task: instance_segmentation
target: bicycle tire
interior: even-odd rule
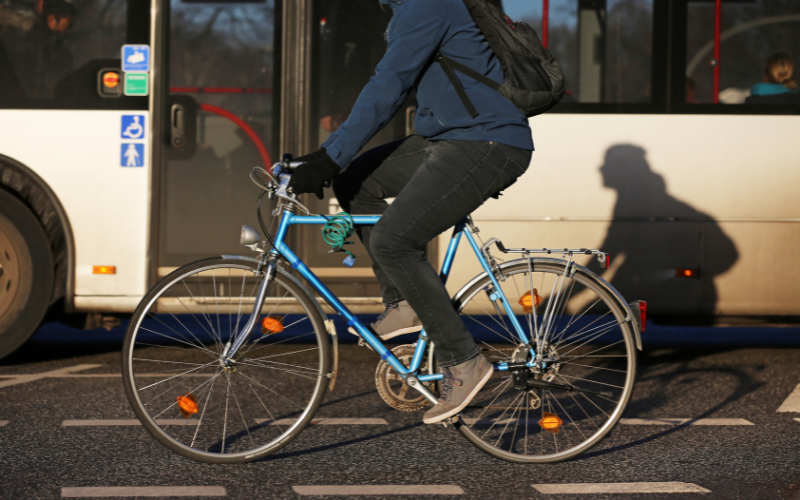
[[[202,260],[183,266],[162,279],[143,299],[130,321],[123,348],[123,381],[127,397],[138,419],[153,437],[172,451],[197,461],[209,463],[239,463],[257,460],[277,451],[293,440],[310,422],[326,394],[330,371],[330,343],[319,304],[302,284],[279,268],[260,313],[277,318],[281,331],[275,326],[266,334],[253,333],[237,354],[235,365],[226,370],[219,362],[221,353],[252,312],[254,300],[246,304],[245,291],[251,299],[264,273],[258,273],[253,260],[223,257]],[[213,297],[207,293],[211,285]]]
[[[530,369],[529,377],[552,383],[605,393],[614,397],[606,401],[595,394],[537,387],[531,391],[514,389],[514,376],[506,372],[497,372],[454,423],[459,432],[478,448],[495,457],[514,463],[554,463],[574,458],[595,446],[615,427],[629,402],[635,385],[636,361],[635,321],[631,320],[630,311],[619,293],[609,284],[584,267],[573,263],[565,275],[566,261],[547,258],[530,258],[506,262],[498,267],[503,276],[501,284],[519,320],[519,306],[511,293],[525,294],[518,286],[519,276],[538,273],[551,277],[555,285],[557,277],[569,277],[570,295],[553,301],[553,311],[565,311],[556,321],[554,331],[563,325],[562,320],[574,309],[565,327],[552,337],[553,342],[530,340],[538,352],[545,348],[548,358],[561,360],[548,363],[551,371]],[[469,282],[455,297],[454,305],[466,320],[475,316],[476,301],[491,302],[492,283],[486,274]],[[507,337],[512,346],[507,349],[483,341],[484,353],[495,361],[519,361],[525,350],[513,345],[514,338],[509,327],[506,331],[494,331],[501,337]],[[585,311],[569,305],[576,284],[598,297],[596,302]],[[497,321],[489,324],[490,330],[501,330],[501,324],[510,327],[510,321],[498,314]],[[540,304],[532,309],[546,310],[550,297],[543,291]],[[523,312],[521,324],[531,326],[532,312]],[[552,418],[546,414],[555,414],[563,422],[555,428]],[[525,280],[529,292],[535,280]],[[545,286],[538,290],[556,290],[555,286]],[[505,314],[502,308],[493,308],[495,312]],[[596,347],[602,342],[610,343],[605,347]]]

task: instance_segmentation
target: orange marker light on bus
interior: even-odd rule
[[[102,274],[111,275],[116,274],[116,267],[114,266],[93,266],[93,274]]]
[[[523,306],[523,312],[528,313],[532,311],[534,307],[538,307],[542,301],[542,297],[538,294],[538,290],[534,287],[533,293],[527,292],[519,299],[518,303]]]
[[[190,418],[194,414],[198,413],[198,405],[195,397],[190,393],[188,393],[183,396],[178,397],[177,400],[178,406],[182,415],[186,418]]]
[[[676,277],[683,278],[694,278],[699,277],[700,273],[700,269],[688,269],[680,268],[676,270]]]
[[[563,420],[558,417],[554,414],[549,412],[543,412],[543,418],[539,422],[539,424],[544,430],[554,434],[560,433],[560,428],[563,424]]]
[[[279,333],[284,330],[283,319],[279,316],[267,316],[262,319],[261,324],[262,326],[261,333],[266,335]]]

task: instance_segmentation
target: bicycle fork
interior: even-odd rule
[[[220,362],[226,367],[231,365],[233,359],[239,350],[247,340],[251,334],[258,321],[263,303],[276,272],[278,259],[276,255],[270,255],[268,259],[264,273],[264,277],[258,288],[251,316],[245,326],[238,332],[234,336],[232,344],[230,339],[227,343],[222,354]]]

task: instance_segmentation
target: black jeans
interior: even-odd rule
[[[332,184],[340,204],[346,212],[357,214],[384,214],[377,225],[358,227],[358,233],[370,255],[385,304],[406,299],[419,317],[430,339],[434,343],[438,363],[444,367],[457,365],[477,355],[479,350],[471,335],[454,309],[449,295],[435,270],[425,257],[425,244],[461,221],[487,200],[512,184],[527,169],[531,156],[529,151],[493,142],[454,141],[429,141],[416,134],[366,151],[350,163]],[[384,199],[396,197],[390,206]]]

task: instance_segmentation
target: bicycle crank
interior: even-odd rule
[[[375,376],[376,387],[381,398],[391,407],[401,411],[416,411],[433,405],[422,394],[408,386],[400,376],[384,359],[378,363]],[[406,344],[394,347],[391,352],[398,360],[406,366],[410,365],[415,349],[413,345]],[[431,392],[435,392],[435,382],[427,382],[422,384]],[[427,361],[423,361],[420,369],[421,373],[427,371]]]

